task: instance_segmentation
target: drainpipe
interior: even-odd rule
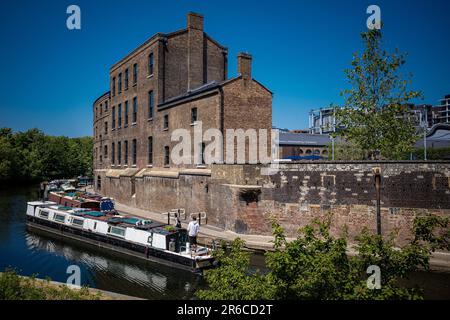
[[[376,206],[377,226],[377,235],[381,236],[382,235],[381,226],[381,168],[379,167],[373,167],[373,172],[375,180],[376,194]]]

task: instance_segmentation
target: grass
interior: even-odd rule
[[[59,285],[51,282],[50,279],[43,280],[37,279],[35,276],[31,277],[22,277],[14,270],[9,269],[2,273],[0,273],[0,300],[102,300],[109,299],[99,292],[93,292],[87,287],[83,287],[79,289],[72,289],[65,285]]]

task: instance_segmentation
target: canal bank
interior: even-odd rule
[[[245,248],[254,251],[261,252],[273,250],[273,236],[244,234],[240,234],[227,230],[223,230],[213,226],[205,225],[201,225],[200,232],[200,241],[207,242],[213,240],[218,240],[233,241],[234,239],[239,238],[245,241]],[[116,202],[115,206],[119,213],[136,216],[160,222],[168,222],[167,214],[156,213],[137,208],[130,207]],[[439,251],[432,254],[430,261],[430,269],[436,271],[450,273],[450,252]],[[349,255],[353,255],[357,252],[349,245],[348,251]],[[182,221],[182,226],[186,228],[189,221]],[[294,238],[287,238],[288,242],[294,240]]]

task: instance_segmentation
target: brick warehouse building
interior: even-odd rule
[[[226,129],[250,128],[271,130],[272,122],[272,93],[251,77],[252,56],[242,53],[238,55],[238,77],[227,79],[227,49],[215,41],[203,31],[203,16],[189,12],[187,19],[187,28],[168,34],[156,34],[110,68],[110,90],[95,101],[94,106],[94,168],[101,180],[103,169],[129,169],[160,168],[169,169],[176,166],[170,161],[170,153],[175,142],[171,142],[171,134],[174,129],[182,128],[192,130],[198,121],[202,122],[203,131],[209,128]],[[193,163],[192,168],[199,167]]]
[[[112,197],[119,203],[155,212],[166,212],[174,208],[184,208],[187,213],[206,212],[207,224],[227,230],[250,234],[270,234],[270,217],[275,216],[291,237],[299,227],[329,212],[335,213],[333,229],[337,233],[346,224],[351,238],[365,227],[375,230],[375,189],[372,169],[380,166],[382,174],[381,212],[384,232],[399,230],[403,240],[409,236],[408,231],[415,215],[426,213],[450,215],[450,166],[448,162],[310,162],[281,164],[278,173],[268,176],[260,174],[264,165],[223,164],[178,166],[173,164],[168,156],[174,144],[170,139],[173,130],[179,128],[193,130],[197,121],[202,121],[204,129],[217,128],[223,131],[229,128],[271,129],[272,125],[272,93],[251,76],[251,55],[238,54],[238,77],[227,79],[227,50],[203,32],[203,17],[189,12],[187,28],[168,34],[157,34],[110,68],[110,90],[94,102],[94,171],[96,192]]]

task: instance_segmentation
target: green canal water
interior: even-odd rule
[[[76,265],[80,267],[82,284],[95,288],[148,299],[194,299],[196,289],[205,288],[205,282],[202,277],[186,271],[111,253],[91,246],[72,241],[54,239],[50,236],[34,233],[27,230],[26,225],[26,202],[37,198],[37,187],[12,187],[6,188],[0,186],[0,272],[10,267],[15,268],[20,274],[28,276],[35,274],[40,278],[50,277],[54,281],[65,282],[69,276],[67,270],[69,266]],[[425,289],[426,297],[432,299],[450,299],[450,273],[414,273],[407,285],[418,284]],[[264,258],[260,255],[254,255],[251,260],[254,268],[264,268]]]

